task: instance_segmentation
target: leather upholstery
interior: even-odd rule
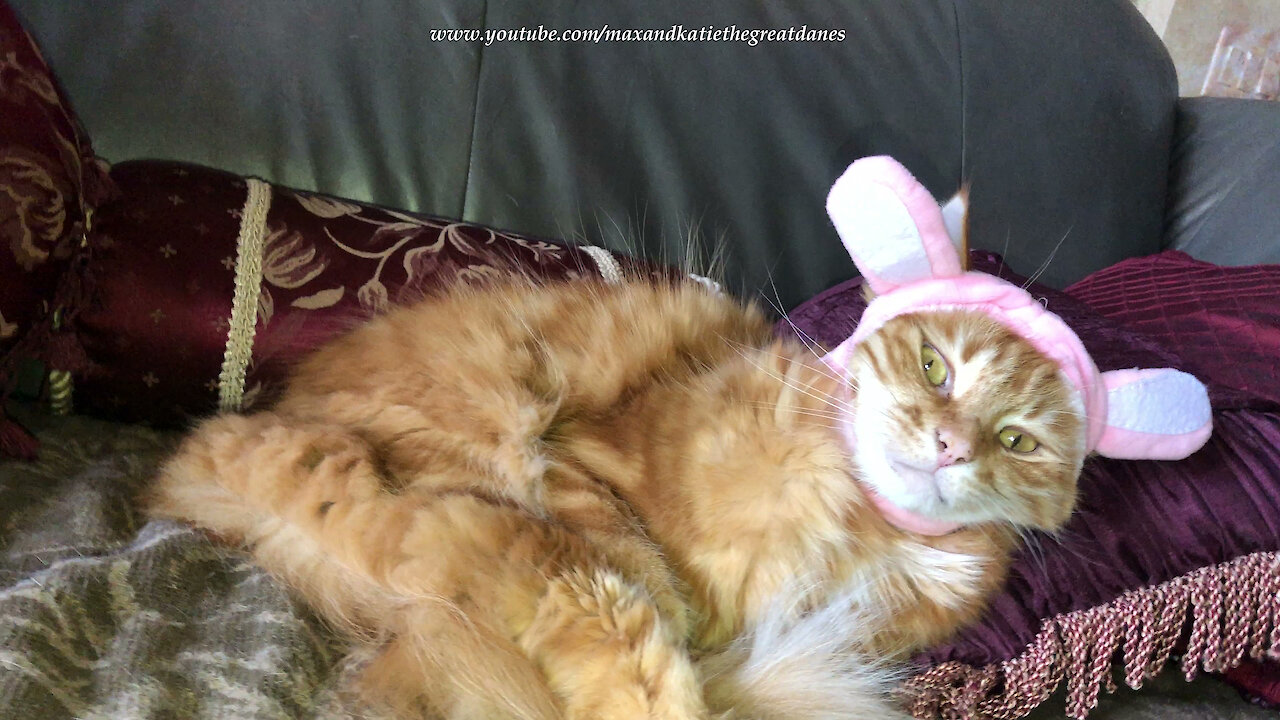
[[[897,155],[936,195],[947,196],[966,178],[972,183],[973,245],[1005,252],[1016,269],[1032,274],[1063,240],[1041,279],[1059,286],[1123,257],[1158,251],[1176,92],[1172,66],[1160,42],[1127,0],[800,0],[783,4],[744,0],[680,5],[634,0],[529,3],[472,1],[331,3],[318,0],[239,0],[194,4],[133,0],[110,3],[15,1],[64,81],[100,152],[111,161],[155,157],[188,160],[310,189],[480,222],[526,233],[573,237],[666,258],[682,256],[691,230],[726,247],[728,288],[771,295],[770,276],[785,307],[855,274],[822,209],[824,193],[842,168],[861,154]],[[431,42],[430,27],[592,28],[615,27],[843,28],[848,35],[839,43],[493,43]]]
[[[1168,247],[1184,251],[1200,259],[1223,265],[1280,263],[1280,102],[1210,98],[1186,98],[1179,101],[1165,241]]]

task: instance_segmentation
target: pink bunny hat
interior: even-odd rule
[[[988,314],[1056,362],[1078,392],[1087,416],[1087,449],[1110,458],[1171,460],[1184,458],[1202,447],[1211,434],[1211,411],[1206,389],[1194,376],[1172,369],[1135,369],[1100,372],[1074,332],[1026,291],[1005,280],[983,273],[964,271],[952,236],[959,236],[963,207],[953,202],[943,209],[923,186],[896,160],[884,156],[859,159],[836,181],[827,198],[827,210],[848,252],[877,297],[871,301],[853,335],[826,356],[826,363],[843,372],[855,345],[896,316],[926,310],[977,310]]]

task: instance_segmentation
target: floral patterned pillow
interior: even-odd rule
[[[93,155],[89,143],[35,44],[10,8],[0,3],[0,124],[0,353],[9,349],[40,313],[42,302],[50,300],[59,276],[81,238],[90,208],[109,192],[105,165]]]
[[[551,279],[615,277],[618,273],[657,272],[635,261],[592,247],[577,247],[445,219],[390,210],[320,195],[293,191],[204,167],[159,161],[135,161],[115,165],[110,173],[121,194],[100,208],[89,237],[93,255],[85,276],[92,288],[73,325],[76,339],[92,366],[75,384],[75,409],[117,419],[176,425],[218,409],[246,409],[261,403],[277,389],[290,362],[329,337],[394,304],[408,302],[454,283],[476,283],[515,273]]]
[[[74,292],[74,288],[58,288],[65,269],[79,260],[83,236],[94,206],[111,192],[105,164],[95,158],[79,123],[34,42],[8,6],[0,2],[0,404],[12,389],[19,364],[24,358],[47,359],[42,355],[54,346],[49,341],[59,294]],[[31,446],[23,432],[7,420],[0,405],[0,453],[29,455]]]

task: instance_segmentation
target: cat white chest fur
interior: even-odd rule
[[[941,550],[913,541],[905,541],[899,547],[900,552],[898,573],[915,587],[919,593],[944,606],[954,608],[977,599],[981,593],[980,586],[986,567],[983,557]]]
[[[928,600],[948,608],[958,608],[977,599],[981,594],[981,583],[987,564],[983,557],[937,549],[913,540],[904,539],[895,545],[891,552],[855,564],[845,584],[846,590],[857,605],[864,607],[880,607],[886,610],[918,604],[922,600]]]

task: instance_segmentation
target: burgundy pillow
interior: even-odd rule
[[[9,6],[0,2],[0,406],[10,389],[19,361],[29,358],[45,360],[53,309],[65,298],[59,297],[58,284],[67,267],[75,261],[91,209],[110,192],[104,164],[94,157],[86,136],[34,42]],[[30,450],[18,430],[7,422],[0,407],[0,451],[24,455]]]
[[[1280,338],[1280,264],[1245,267],[1222,267],[1200,261],[1180,251],[1167,251],[1157,255],[1127,260],[1088,276],[1067,289],[1068,293],[1088,303],[1096,312],[1162,343],[1176,344],[1190,371],[1219,385],[1280,405],[1280,362],[1276,361]]]
[[[1188,369],[1223,386],[1271,403],[1280,403],[1280,364],[1275,360],[1276,348],[1280,346],[1280,306],[1275,302],[1280,281],[1280,265],[1228,268],[1196,260],[1182,251],[1168,251],[1157,255],[1128,260],[1093,274],[1068,288],[1068,292],[1086,301],[1098,313],[1161,341],[1179,343]],[[1244,663],[1222,674],[1224,678],[1256,703],[1280,708],[1280,662],[1271,659]],[[1280,657],[1280,647],[1271,656]]]
[[[390,304],[407,302],[452,283],[475,283],[515,272],[555,280],[620,272],[648,272],[647,267],[597,248],[584,248],[429,216],[404,213],[316,194],[298,192],[204,167],[161,161],[119,163],[110,170],[120,196],[100,208],[90,238],[93,255],[86,276],[91,298],[80,311],[73,329],[92,367],[75,385],[76,409],[111,418],[176,425],[218,409],[247,409],[273,395],[290,364],[304,352]]]
[[[1066,685],[1068,714],[1083,718],[1103,688],[1111,689],[1111,670],[1117,654],[1127,683],[1136,687],[1163,667],[1189,623],[1190,635],[1183,652],[1183,668],[1190,677],[1202,668],[1216,672],[1238,664],[1245,657],[1260,657],[1280,639],[1280,573],[1280,406],[1245,386],[1223,384],[1216,373],[1204,371],[1207,346],[1233,354],[1234,334],[1217,338],[1222,348],[1207,342],[1184,343],[1187,328],[1200,321],[1179,315],[1179,300],[1149,294],[1146,306],[1129,304],[1134,313],[1163,306],[1167,332],[1152,337],[1106,317],[1071,295],[1033,284],[1028,288],[1075,329],[1101,369],[1168,366],[1191,371],[1207,382],[1215,413],[1215,432],[1205,449],[1180,462],[1126,461],[1092,458],[1085,464],[1078,512],[1056,538],[1038,537],[1015,559],[1006,585],[979,623],[917,659],[919,673],[903,686],[907,702],[917,717],[1021,717],[1046,699],[1061,683]],[[790,322],[813,339],[831,347],[848,336],[866,306],[857,278],[813,298],[790,313]],[[1248,269],[1224,269],[1237,291],[1248,291],[1262,304],[1280,301],[1280,282],[1262,286]],[[1280,341],[1265,332],[1265,321],[1251,337],[1264,339],[1249,348],[1261,362],[1280,363]],[[970,266],[1024,284],[994,253],[973,252]],[[1238,331],[1255,317],[1247,307],[1219,319]],[[1186,283],[1176,297],[1193,297],[1200,289]]]
[[[1247,661],[1223,673],[1223,678],[1237,689],[1249,700],[1255,704],[1272,709],[1280,709],[1280,662],[1273,660]]]

